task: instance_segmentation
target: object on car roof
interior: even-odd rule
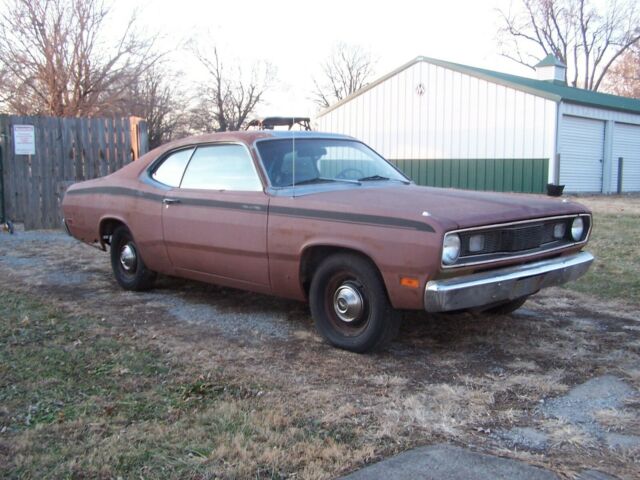
[[[302,130],[309,131],[311,130],[310,121],[310,117],[265,117],[263,118],[256,118],[248,123],[245,129],[247,130],[251,129],[266,130],[273,130],[277,127],[281,126],[288,127],[289,131],[297,124]]]

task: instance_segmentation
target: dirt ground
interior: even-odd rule
[[[640,215],[640,194],[629,194],[627,195],[621,195],[609,196],[605,195],[593,196],[569,196],[574,200],[586,204],[596,213],[609,214],[625,214]]]
[[[448,442],[480,451],[518,459],[550,469],[566,479],[585,469],[590,468],[623,478],[637,478],[640,455],[640,306],[620,300],[605,301],[557,287],[533,296],[522,309],[510,316],[486,317],[471,314],[445,315],[407,314],[399,337],[386,352],[373,355],[358,355],[331,348],[317,334],[305,304],[170,278],[161,278],[156,289],[141,294],[121,291],[111,276],[108,255],[57,232],[39,231],[0,235],[0,290],[35,295],[73,314],[91,313],[108,319],[141,343],[149,344],[204,373],[223,367],[228,375],[266,386],[264,397],[283,415],[301,415],[329,430],[353,436],[355,447],[347,452],[288,452],[309,457],[296,478],[329,478],[355,470],[365,464],[418,445]],[[571,411],[571,388],[604,378],[617,383],[621,393],[616,402],[596,404],[586,421],[554,413],[553,406],[564,401]],[[591,208],[615,211],[631,208],[640,213],[640,201],[633,202],[586,199]],[[217,451],[234,461],[242,462],[239,452]],[[248,448],[247,455],[264,455],[259,443]]]

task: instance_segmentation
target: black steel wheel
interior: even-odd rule
[[[112,234],[110,251],[112,268],[115,278],[119,285],[126,290],[131,290],[138,291],[150,289],[153,285],[156,277],[156,273],[148,269],[145,265],[139,253],[138,248],[129,230],[123,226],[119,226]]]
[[[390,304],[384,285],[379,273],[370,261],[357,255],[345,253],[332,255],[320,264],[313,276],[309,292],[310,308],[318,330],[329,343],[339,348],[361,353],[382,348],[396,336],[400,325],[400,313],[394,310]]]

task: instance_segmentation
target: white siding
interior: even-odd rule
[[[563,112],[570,115],[589,118],[605,120],[609,120],[626,123],[640,125],[640,114],[636,114],[598,108],[563,102]]]
[[[622,192],[635,192],[640,191],[640,126],[621,123],[614,124],[612,170],[612,182],[611,191],[617,192],[618,172],[618,158],[622,157],[623,161]]]
[[[559,137],[560,167],[560,184],[565,185],[565,192],[601,192],[602,188],[603,165],[605,136],[605,121],[563,115]]]
[[[317,130],[353,135],[369,144],[384,156],[391,159],[506,158],[552,158],[555,151],[556,102],[425,62],[417,62],[368,90],[328,112],[317,119]],[[425,92],[420,96],[417,90],[421,84]]]

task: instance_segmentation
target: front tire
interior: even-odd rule
[[[141,257],[137,246],[130,231],[125,226],[119,226],[112,234],[110,251],[112,268],[114,276],[118,284],[125,290],[141,291],[151,289],[156,278],[156,273],[148,269],[145,265]]]
[[[326,259],[318,268],[312,278],[309,294],[311,312],[319,332],[333,346],[354,352],[362,353],[383,348],[397,335],[400,323],[400,313],[394,310],[390,304],[384,285],[378,271],[368,260],[353,254],[335,254]]]

